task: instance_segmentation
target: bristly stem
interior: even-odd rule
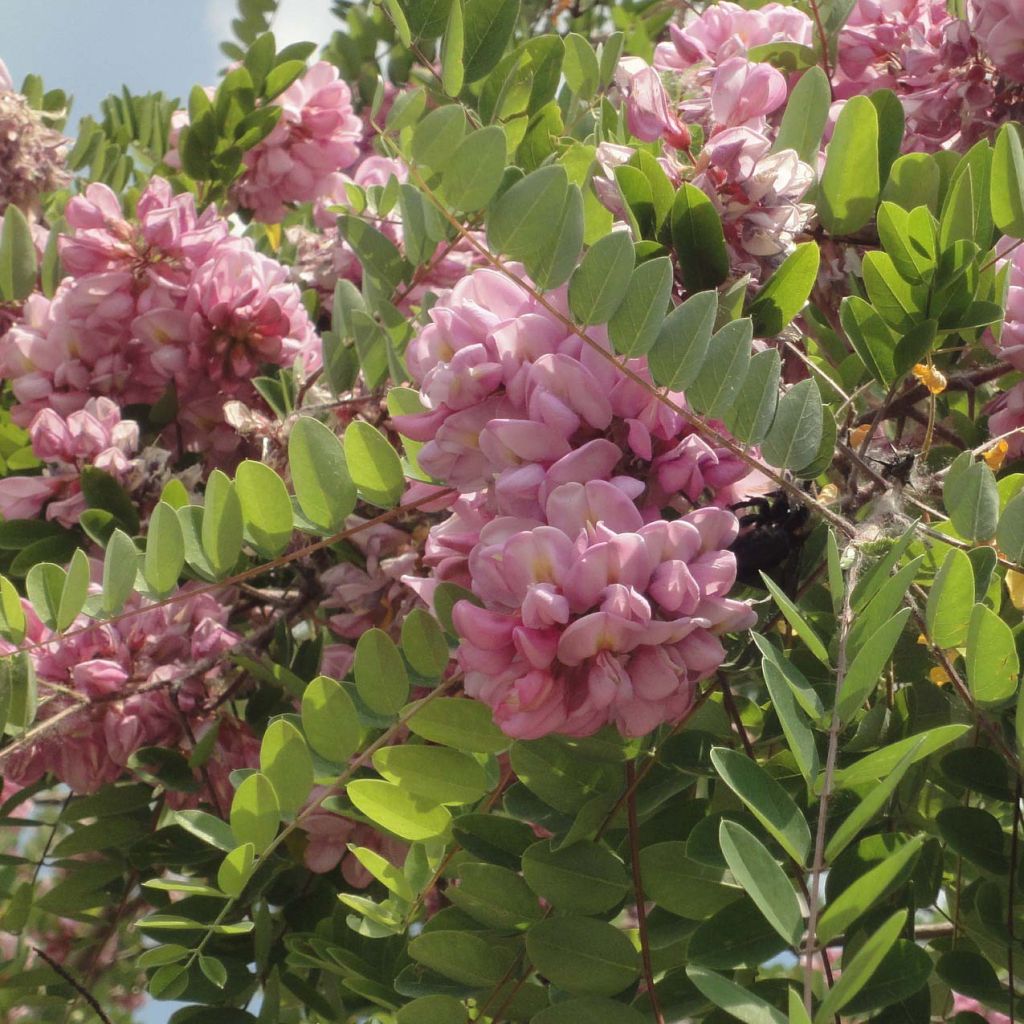
[[[634,894],[643,968],[645,987],[656,1024],[666,1024],[660,1007],[654,985],[654,978],[647,925],[646,906],[640,864],[639,831],[636,808],[636,771],[632,762],[626,762],[627,808],[629,841]]]
[[[804,1004],[808,1015],[812,1014],[813,959],[817,945],[816,929],[818,920],[820,880],[824,869],[824,853],[827,812],[834,776],[838,750],[838,740],[841,724],[838,707],[838,696],[846,674],[847,664],[847,643],[853,617],[851,598],[859,568],[859,557],[855,556],[855,560],[847,576],[842,610],[840,614],[835,696],[829,734],[828,748],[821,795],[819,800],[817,826],[809,889],[808,922],[804,952]],[[822,950],[823,959],[828,955]]]

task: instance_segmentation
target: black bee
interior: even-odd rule
[[[762,571],[774,579],[798,551],[810,532],[810,511],[805,505],[795,502],[784,491],[780,490],[730,507],[739,516],[740,533],[729,549],[736,555],[737,569],[737,581],[746,585],[763,589]],[[743,514],[738,513],[744,509],[754,510]]]

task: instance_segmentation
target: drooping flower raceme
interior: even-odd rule
[[[95,398],[88,401],[83,409],[64,417],[52,409],[45,409],[38,413],[29,428],[33,451],[47,466],[47,474],[39,476],[10,475],[0,480],[0,513],[7,519],[35,518],[45,508],[45,516],[69,526],[77,525],[79,516],[86,506],[80,483],[81,470],[88,465],[103,470],[123,485],[127,484],[136,464],[134,457],[139,443],[139,428],[137,422],[122,419],[119,406],[108,398]]]
[[[737,519],[727,510],[704,508],[672,521],[645,523],[629,497],[608,482],[560,485],[548,496],[545,524],[500,517],[484,527],[469,562],[473,588],[484,607],[464,601],[456,605],[453,618],[462,636],[458,659],[466,674],[466,691],[491,706],[497,723],[508,735],[531,739],[553,732],[586,736],[611,723],[626,736],[641,736],[663,723],[678,720],[693,703],[696,682],[711,674],[725,657],[718,634],[751,626],[757,617],[747,604],[726,597],[735,580],[735,557],[725,549],[737,533]]]
[[[281,117],[268,136],[245,154],[246,172],[235,190],[236,200],[259,220],[270,223],[283,220],[288,204],[313,201],[329,191],[335,174],[353,165],[359,157],[363,125],[353,109],[351,91],[332,64],[322,61],[313,65],[280,95],[270,102],[282,110]]]

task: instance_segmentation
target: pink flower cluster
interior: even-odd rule
[[[12,380],[14,421],[27,426],[41,410],[50,409],[65,417],[85,407],[90,398],[109,397],[123,404],[153,404],[173,385],[178,405],[178,423],[185,446],[223,460],[239,442],[224,422],[223,407],[228,399],[256,400],[249,381],[263,363],[288,367],[297,361],[308,372],[320,363],[319,343],[295,285],[282,265],[256,251],[248,239],[230,236],[228,223],[211,206],[198,216],[191,194],[174,195],[168,182],[154,177],[138,200],[134,218],[126,218],[113,191],[97,182],[69,201],[65,215],[73,233],[61,238],[61,259],[68,272],[51,300],[37,293],[28,298],[22,316],[0,340],[0,369]]]
[[[735,581],[735,557],[725,549],[737,535],[737,519],[727,510],[705,507],[674,521],[644,522],[633,501],[611,483],[598,481],[558,485],[547,498],[545,523],[501,516],[485,526],[468,562],[475,592],[485,607],[463,601],[456,605],[453,618],[463,639],[458,653],[467,692],[491,706],[496,722],[508,735],[529,739],[553,732],[586,736],[611,723],[625,736],[642,736],[662,723],[676,721],[692,706],[696,682],[714,672],[725,656],[717,634],[751,627],[757,617],[747,604],[726,597]]]
[[[1024,7],[1016,0],[969,0],[969,18],[972,29],[984,51],[998,69],[999,73],[1018,83],[1024,82]]]
[[[686,512],[706,489],[717,494],[747,475],[745,465],[724,449],[712,446],[688,428],[683,417],[652,396],[651,392],[586,343],[571,329],[565,288],[547,293],[544,305],[500,272],[485,267],[464,278],[429,310],[430,322],[410,343],[405,356],[411,375],[419,384],[428,412],[394,418],[397,426],[407,437],[426,442],[418,457],[423,470],[464,492],[490,490],[497,513],[540,518],[550,491],[562,483],[609,480],[640,504],[650,519],[670,504]],[[625,366],[643,380],[650,380],[644,359],[632,359]],[[610,352],[603,328],[588,332]]]
[[[132,457],[137,451],[139,440],[138,424],[131,420],[122,420],[120,408],[110,398],[90,398],[83,409],[64,417],[52,409],[44,409],[35,416],[29,428],[33,452],[48,468],[44,476],[8,476],[0,480],[0,513],[6,519],[36,518],[45,507],[45,517],[71,527],[76,525],[80,514],[86,507],[80,484],[81,469],[89,465],[107,472],[122,485],[128,484],[137,463]]]
[[[209,594],[200,594],[172,605],[147,608],[144,598],[134,597],[127,608],[140,613],[98,626],[81,616],[62,638],[43,625],[26,601],[27,643],[43,646],[33,657],[42,701],[37,719],[42,722],[75,703],[68,690],[92,701],[91,705],[68,716],[67,722],[11,756],[5,764],[5,775],[26,786],[48,772],[77,792],[90,793],[123,775],[130,755],[143,746],[176,746],[188,736],[189,723],[199,729],[207,712],[208,689],[219,671],[196,672],[196,663],[229,650],[240,639],[227,628],[228,608]],[[10,653],[14,646],[2,640],[0,651]],[[228,770],[222,770],[220,782],[226,787]]]
[[[239,205],[252,211],[257,220],[277,224],[284,218],[289,204],[313,201],[329,193],[336,184],[337,173],[353,165],[359,157],[364,124],[353,110],[350,87],[339,78],[337,69],[331,64],[322,61],[313,65],[271,103],[282,110],[280,119],[266,138],[245,154],[246,172],[234,190]]]
[[[489,703],[505,732],[525,739],[555,731],[584,736],[609,723],[632,736],[681,717],[692,701],[694,683],[718,667],[724,654],[717,633],[747,627],[754,619],[746,605],[725,598],[735,579],[735,558],[726,549],[736,533],[736,518],[725,508],[692,510],[698,500],[730,501],[747,470],[740,460],[691,431],[683,419],[568,327],[565,289],[546,294],[554,312],[500,272],[482,268],[463,280],[430,309],[430,322],[408,345],[407,362],[429,411],[395,419],[405,436],[427,442],[418,454],[420,465],[441,482],[465,492],[446,521],[431,530],[424,555],[432,580],[406,579],[428,600],[438,580],[450,580],[472,588],[484,608],[461,602],[456,609],[467,692]],[[648,379],[645,359],[632,359],[626,366],[642,380]],[[670,523],[661,517],[667,507],[683,515]],[[607,345],[600,329],[590,333]]]

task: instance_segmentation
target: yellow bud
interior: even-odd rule
[[[868,435],[871,429],[871,424],[864,424],[851,431],[849,436],[850,440],[850,445],[855,449],[859,449]]]
[[[926,388],[930,394],[935,395],[941,394],[947,387],[946,377],[932,365],[918,363],[913,368],[913,374]]]
[[[1002,439],[983,453],[982,457],[986,463],[993,472],[998,472],[1001,468],[1008,452],[1008,444],[1006,440]]]
[[[946,671],[940,666],[936,666],[929,671],[929,679],[938,686],[944,685],[950,682],[950,677]]]

